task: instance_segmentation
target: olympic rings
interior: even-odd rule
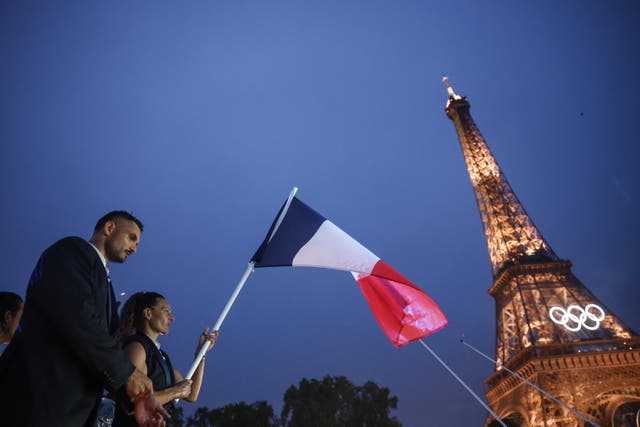
[[[570,305],[566,310],[560,307],[555,306],[549,309],[549,316],[552,321],[557,324],[563,326],[568,330],[574,332],[578,331],[583,327],[588,330],[594,331],[600,327],[600,323],[605,317],[605,312],[601,307],[595,304],[588,304],[583,308],[577,305]],[[560,319],[554,314],[557,313],[561,315]],[[598,314],[594,313],[594,309]],[[579,314],[574,314],[575,312]]]

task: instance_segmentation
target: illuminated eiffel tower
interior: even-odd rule
[[[445,111],[455,126],[481,215],[494,279],[489,292],[496,304],[496,370],[485,382],[487,400],[493,411],[510,426],[537,427],[560,426],[640,426],[640,337],[597,299],[571,272],[571,262],[559,259],[526,212],[511,187],[470,115],[470,105],[467,98],[456,94],[444,77],[449,96]],[[592,420],[593,425],[502,369],[502,364]],[[484,426],[500,425],[489,414]]]

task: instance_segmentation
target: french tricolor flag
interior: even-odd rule
[[[352,272],[377,320],[385,333],[395,346],[401,346],[424,337],[445,327],[448,322],[444,314],[432,299],[419,288],[346,233],[298,199],[294,197],[282,207],[266,237],[252,259],[255,267],[290,266],[316,267],[348,271]]]

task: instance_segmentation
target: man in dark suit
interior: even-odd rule
[[[117,306],[107,267],[108,262],[122,263],[137,250],[143,227],[139,220],[126,211],[113,211],[101,218],[96,224],[92,238],[88,241],[78,237],[69,237],[56,242],[41,255],[29,281],[22,320],[22,331],[17,334],[3,355],[0,364],[0,424],[8,426],[95,426],[100,399],[104,388],[115,391],[123,387],[127,394],[136,404],[136,420],[143,425],[162,426],[167,415],[151,396],[153,389],[150,379],[132,365],[114,337],[118,325]]]

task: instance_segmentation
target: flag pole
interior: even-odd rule
[[[220,328],[230,309],[248,278],[253,271],[254,270],[255,262],[251,261],[228,301],[222,312],[216,322],[211,331],[219,331]],[[199,350],[198,353],[185,377],[185,378],[190,380],[208,349],[208,343],[206,340]],[[294,186],[290,193],[283,209],[277,220],[273,230],[269,238],[270,241],[284,218],[293,198],[298,190],[298,188]]]
[[[231,296],[211,331],[219,330],[221,325],[238,295],[254,268],[254,263],[252,260],[249,264],[245,272],[240,280]],[[206,340],[201,347],[190,368],[185,377],[185,378],[190,380],[208,349],[209,344]]]
[[[288,197],[283,209],[281,213],[276,221],[275,225],[268,239],[267,243],[269,243],[274,235],[281,224],[287,212],[294,197],[298,190],[298,188],[294,186],[291,191]]]
[[[499,368],[503,369],[520,380],[529,385],[552,400],[564,407],[587,422],[597,427],[601,426],[595,421],[589,418],[575,409],[569,406],[552,395],[529,381],[515,372],[483,353],[472,345],[461,339],[460,342],[472,350],[486,359],[492,362]]]
[[[503,427],[507,427],[506,425],[480,397],[476,395],[462,379],[441,359],[421,338],[419,341],[447,370],[456,380],[462,384],[465,389],[480,403]]]

